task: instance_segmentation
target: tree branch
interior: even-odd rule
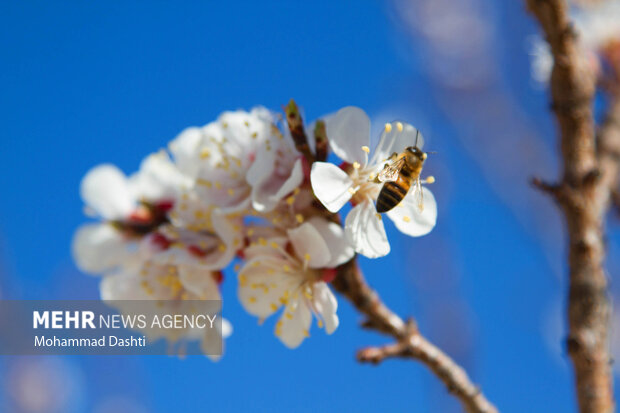
[[[552,51],[554,62],[550,83],[552,106],[558,122],[563,165],[562,178],[559,184],[550,186],[555,191],[549,191],[562,210],[568,228],[570,281],[568,305],[569,334],[567,340],[567,347],[574,366],[578,402],[581,412],[610,412],[614,410],[613,386],[608,345],[608,329],[610,309],[607,288],[607,279],[603,264],[605,254],[604,237],[604,219],[610,205],[612,193],[617,185],[618,165],[619,128],[616,121],[608,121],[601,130],[597,149],[595,137],[595,127],[592,110],[592,101],[595,89],[595,80],[579,50],[575,35],[570,24],[567,4],[562,0],[527,0],[527,5],[542,27]],[[612,113],[620,111],[617,102],[612,105]],[[617,114],[608,118],[617,120]]]
[[[419,331],[413,320],[406,323],[383,303],[375,291],[369,287],[359,269],[356,260],[354,259],[338,268],[338,274],[333,283],[334,288],[351,301],[358,310],[367,317],[363,326],[391,336],[395,339],[395,343],[380,347],[370,347],[359,351],[357,357],[360,362],[369,362],[377,364],[388,358],[407,358],[419,361],[426,365],[446,386],[448,390],[458,398],[466,412],[487,413],[497,413],[495,406],[488,401],[477,386],[470,379],[464,370],[447,355],[425,338]]]

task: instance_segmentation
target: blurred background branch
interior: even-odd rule
[[[617,121],[618,101],[611,105],[611,111],[600,133],[597,150],[593,104],[596,83],[594,74],[579,46],[576,34],[570,22],[568,4],[561,0],[528,0],[527,5],[542,27],[554,60],[550,83],[552,106],[558,123],[562,161],[562,178],[558,184],[546,184],[539,180],[534,182],[553,197],[563,212],[568,230],[570,281],[568,305],[569,334],[567,340],[567,349],[573,361],[578,401],[581,412],[614,412],[613,382],[609,349],[609,328],[610,308],[606,273],[603,266],[605,255],[605,235],[604,220],[616,188],[619,169],[618,159],[620,141]]]

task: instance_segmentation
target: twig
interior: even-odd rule
[[[315,160],[318,161],[324,161],[327,159],[328,149],[328,142],[326,132],[326,126],[324,121],[318,120],[315,125],[314,135],[316,151]]]
[[[293,99],[291,99],[288,105],[284,106],[284,110],[286,115],[287,123],[292,138],[298,151],[305,157],[310,165],[314,160],[314,156],[308,144],[308,140],[303,125],[303,121],[298,107]]]
[[[396,342],[382,347],[370,347],[359,351],[357,357],[360,362],[370,362],[376,364],[393,357],[407,358],[417,360],[428,366],[446,386],[449,392],[455,395],[461,402],[466,412],[489,413],[497,412],[496,407],[487,400],[478,386],[472,383],[466,372],[447,355],[429,341],[421,334],[412,320],[406,323],[383,303],[377,294],[369,287],[359,269],[354,259],[338,268],[338,274],[333,283],[334,288],[351,301],[358,310],[368,318],[363,324],[366,328],[373,329],[393,337]]]
[[[527,5],[539,22],[550,45],[554,60],[550,84],[553,107],[558,122],[563,165],[561,181],[551,193],[563,212],[568,227],[570,280],[568,303],[569,334],[567,340],[567,348],[574,365],[577,395],[581,412],[612,412],[614,408],[613,388],[608,345],[608,327],[610,311],[607,288],[607,279],[603,264],[605,254],[604,237],[604,219],[610,205],[612,192],[617,184],[619,131],[614,122],[606,122],[600,133],[598,151],[596,145],[592,103],[595,87],[595,80],[579,50],[568,16],[568,5],[562,0],[528,0]],[[618,104],[614,102],[611,114],[620,111]],[[616,114],[609,119],[616,119]]]

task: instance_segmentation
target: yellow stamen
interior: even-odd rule
[[[200,178],[198,178],[196,182],[198,185],[202,185],[208,187],[206,188],[211,188],[212,186],[212,182],[208,180]]]

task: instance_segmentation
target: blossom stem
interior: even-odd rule
[[[528,0],[527,5],[540,24],[552,51],[554,62],[550,85],[553,110],[558,121],[563,167],[561,182],[554,184],[538,185],[554,198],[564,215],[568,231],[570,280],[568,303],[569,334],[567,340],[567,349],[574,365],[576,390],[580,411],[598,413],[614,411],[613,383],[608,346],[610,310],[607,279],[603,263],[605,256],[605,236],[604,221],[611,204],[613,191],[618,184],[620,144],[620,128],[614,120],[620,115],[620,102],[613,103],[607,120],[600,131],[598,143],[595,134],[595,124],[592,105],[595,88],[594,76],[581,52],[568,15],[569,6],[564,0]]]
[[[308,143],[308,139],[305,132],[302,118],[297,105],[293,99],[291,99],[288,105],[286,105],[284,109],[286,116],[289,129],[293,140],[298,151],[307,159],[310,164],[314,161],[314,157]]]
[[[314,132],[314,136],[316,144],[316,151],[315,160],[322,162],[327,159],[328,151],[328,141],[326,133],[326,127],[325,122],[321,120],[317,120],[315,126]]]
[[[408,358],[422,362],[444,383],[450,392],[458,398],[467,412],[486,413],[494,413],[498,411],[494,405],[486,399],[480,388],[471,381],[464,369],[420,333],[413,320],[406,323],[386,306],[375,291],[371,289],[365,280],[355,258],[338,268],[338,274],[333,283],[334,288],[351,301],[356,308],[367,317],[363,327],[372,329],[393,337],[396,342],[382,347],[370,347],[359,351],[356,358],[361,362],[368,362],[377,364],[389,358]]]

